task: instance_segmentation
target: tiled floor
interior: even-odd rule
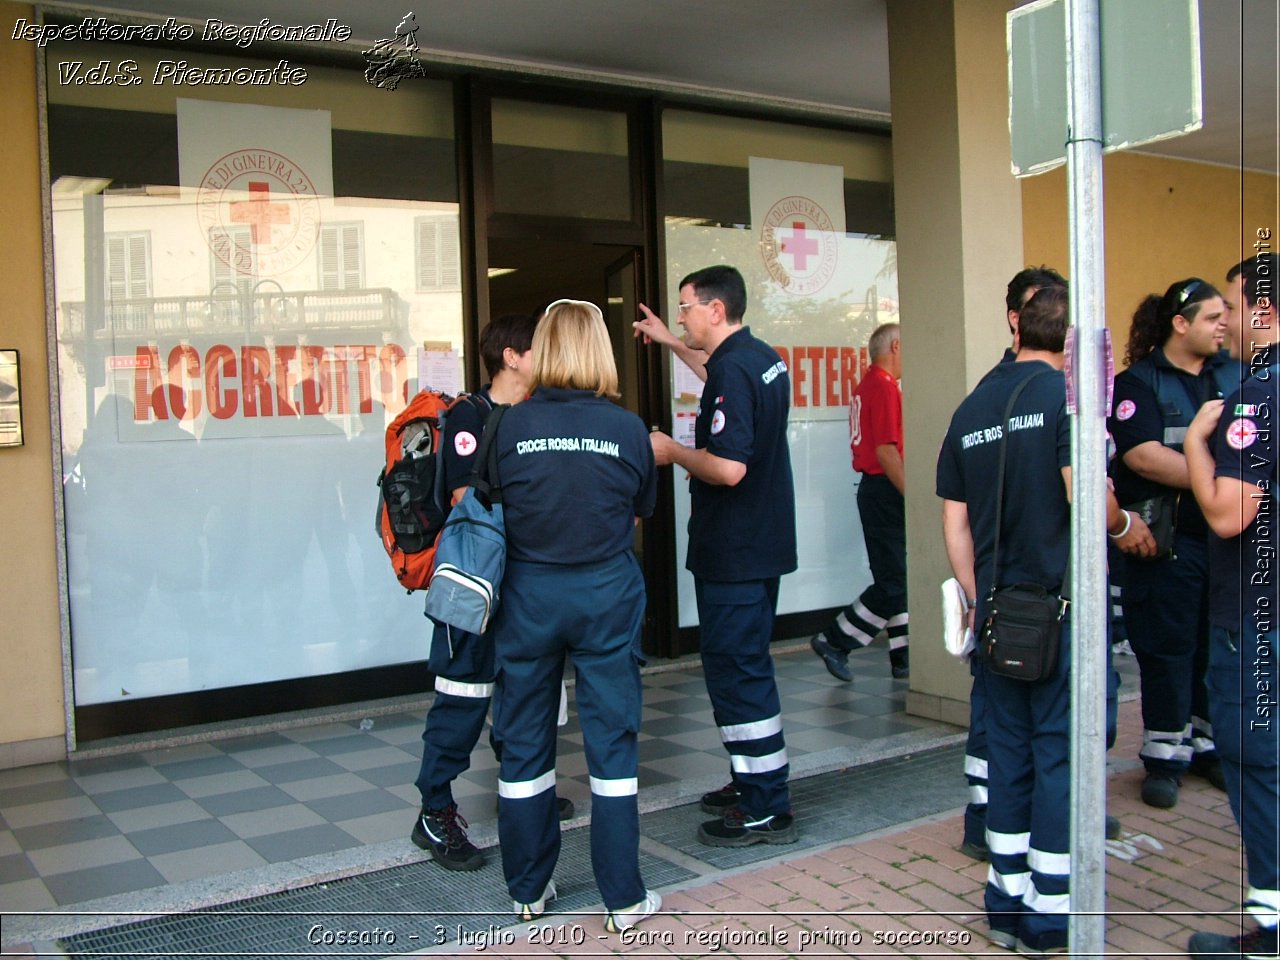
[[[307,860],[339,873],[343,863],[378,849],[386,862],[420,857],[407,838],[419,800],[415,787],[426,702],[393,713],[291,726],[246,736],[0,771],[0,911],[11,913],[118,903],[121,895],[217,882],[261,890],[280,880],[274,868]],[[954,729],[903,713],[907,682],[891,680],[882,645],[854,656],[856,675],[851,685],[834,682],[803,644],[779,649],[776,661],[788,747],[795,774],[823,772],[879,750],[909,749],[913,739],[959,733]],[[727,779],[727,762],[714,725],[700,669],[696,663],[660,664],[646,674],[640,774],[641,802],[652,808],[686,800]],[[455,796],[478,844],[494,842],[496,763],[483,737],[468,772],[455,786]],[[580,733],[572,712],[559,740],[559,790],[585,810],[590,795]]]

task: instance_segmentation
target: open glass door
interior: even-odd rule
[[[605,272],[606,299],[605,314],[619,374],[620,403],[650,424],[654,423],[654,383],[650,380],[660,375],[660,364],[656,371],[650,370],[645,351],[634,336],[632,324],[639,315],[641,268],[639,250],[632,250],[608,266]],[[672,613],[670,603],[672,594],[669,588],[670,572],[662,569],[658,559],[663,553],[654,541],[664,513],[661,502],[654,517],[636,525],[635,552],[645,576],[648,598],[643,647],[646,653],[669,656],[671,650],[670,622]]]

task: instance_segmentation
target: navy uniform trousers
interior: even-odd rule
[[[986,848],[986,816],[988,800],[988,774],[986,694],[986,672],[979,655],[975,653],[969,660],[972,683],[970,701],[970,723],[967,736],[964,767],[969,789],[969,797],[964,816],[963,839],[978,849]],[[1118,696],[1120,677],[1113,665],[1111,644],[1108,643],[1107,657],[1106,716],[1106,736],[1108,750],[1114,745],[1118,729]]]
[[[1280,815],[1280,717],[1277,713],[1276,665],[1280,631],[1260,633],[1246,622],[1239,633],[1216,627],[1212,628],[1208,674],[1209,709],[1216,733],[1216,745],[1223,767],[1229,801],[1241,834],[1246,861],[1248,888],[1244,896],[1246,910],[1262,926],[1274,930],[1280,920]],[[1245,618],[1251,617],[1254,611],[1245,611]]]
[[[907,583],[904,498],[885,475],[863,474],[857,489],[857,502],[873,583],[822,632],[828,642],[845,653],[870,644],[881,629],[885,629],[890,651],[908,647]]]
[[[729,754],[732,778],[741,793],[740,807],[756,818],[790,813],[789,768],[783,732],[779,698],[770,649],[780,578],[731,582],[694,578],[700,626],[700,652],[707,688],[721,740]]]
[[[1154,561],[1128,560],[1123,600],[1128,637],[1139,666],[1144,734],[1140,756],[1147,771],[1180,777],[1196,754],[1210,754],[1215,750],[1205,680],[1209,650],[1207,545],[1203,539],[1176,534],[1172,557]]]
[[[1060,942],[1066,934],[1070,907],[1069,797],[1070,637],[1070,616],[1063,621],[1059,664],[1052,678],[1034,683],[1006,678],[984,670],[989,781],[986,836],[990,868],[984,898],[990,928],[1010,933],[1034,949]]]
[[[469,767],[471,754],[482,732],[494,685],[494,650],[491,635],[478,636],[437,624],[434,628],[427,666],[435,676],[435,698],[428,712],[422,737],[424,744],[421,766],[416,782],[425,807],[437,810],[453,803],[451,783]]]
[[[499,833],[505,878],[513,901],[530,904],[542,896],[557,864],[561,838],[555,792],[556,724],[565,659],[568,655],[576,674],[576,710],[581,723],[592,796],[590,842],[593,871],[606,909],[617,910],[643,901],[647,893],[639,871],[638,740],[642,704],[640,635],[645,604],[644,579],[634,556],[629,551],[602,562],[578,565],[558,565],[509,560],[503,580],[500,607],[492,629],[497,662],[495,722],[502,751],[499,779]]]

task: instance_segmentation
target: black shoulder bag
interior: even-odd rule
[[[995,529],[993,556],[992,587],[987,599],[989,615],[982,629],[980,648],[987,669],[1000,676],[1031,682],[1042,681],[1052,676],[1057,667],[1062,621],[1070,601],[1052,594],[1041,584],[1025,583],[999,588],[999,550],[1006,462],[1008,425],[1016,401],[1025,387],[1041,373],[1035,373],[1019,384],[1009,399],[1003,418],[997,481]]]

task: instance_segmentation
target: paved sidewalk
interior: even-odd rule
[[[988,942],[981,905],[987,867],[958,853],[963,787],[959,748],[953,744],[873,765],[856,764],[796,782],[799,813],[810,820],[799,847],[750,848],[730,857],[713,856],[692,841],[691,830],[701,816],[690,805],[648,813],[641,840],[647,875],[664,896],[664,911],[625,937],[605,934],[587,859],[585,830],[569,831],[560,866],[564,902],[534,925],[512,923],[497,861],[487,871],[454,876],[416,862],[239,903],[227,900],[229,915],[183,913],[140,925],[146,936],[120,940],[41,941],[35,950],[6,942],[3,957],[134,956],[376,957],[386,951],[403,957],[426,943],[452,941],[425,953],[440,956],[564,956],[1011,957]],[[1154,810],[1139,801],[1142,769],[1136,758],[1142,732],[1138,701],[1121,703],[1119,744],[1111,751],[1108,810],[1123,821],[1122,837],[1108,844],[1107,957],[1181,957],[1194,929],[1238,933],[1243,876],[1239,839],[1225,796],[1198,778],[1187,778],[1175,810]],[[314,922],[337,926],[388,921],[401,934],[395,944],[312,946],[304,935]],[[238,934],[252,927],[259,936],[230,936],[229,921]],[[875,822],[894,824],[872,833]],[[212,939],[191,938],[193,929]]]
[[[888,830],[876,837],[799,856],[720,875],[697,886],[665,891],[663,914],[640,925],[630,937],[606,935],[599,915],[571,917],[548,914],[544,923],[530,927],[507,928],[481,950],[483,956],[843,956],[866,957],[1012,956],[989,943],[981,903],[987,868],[956,851],[963,823],[958,814]],[[1138,701],[1121,704],[1119,741],[1111,753],[1108,810],[1124,824],[1121,839],[1108,843],[1106,957],[1181,957],[1193,930],[1238,933],[1243,879],[1240,840],[1225,795],[1198,778],[1188,776],[1175,810],[1147,808],[1138,797],[1143,772],[1136,759],[1141,733]],[[454,953],[476,956],[476,947],[458,950]]]

